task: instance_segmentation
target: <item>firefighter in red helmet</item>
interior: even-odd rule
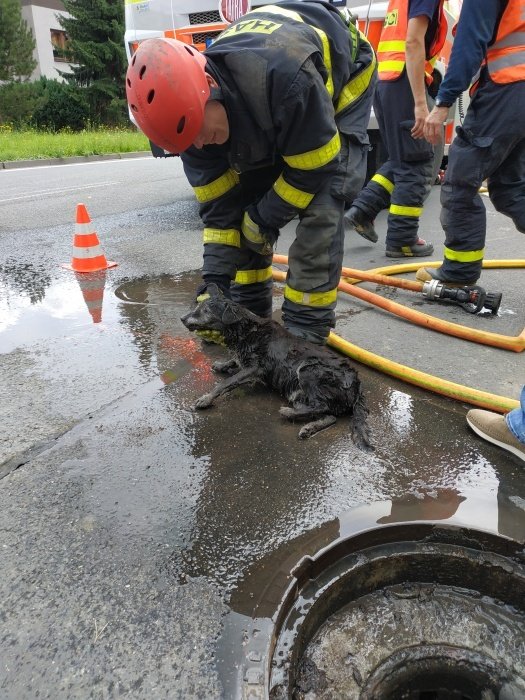
[[[373,243],[379,238],[374,227],[374,219],[382,209],[389,208],[386,241],[386,256],[394,258],[430,256],[434,246],[419,237],[419,220],[432,183],[434,154],[432,147],[423,137],[423,126],[432,101],[430,92],[434,76],[433,67],[446,38],[447,24],[443,9],[443,0],[390,0],[378,47],[378,82],[374,105],[382,140],[387,152],[387,159],[356,199],[345,217],[345,224]]]
[[[130,64],[126,78],[128,102],[138,125],[152,141],[171,153],[180,153],[188,180],[195,190],[204,226],[203,288],[212,281],[234,299],[262,317],[272,314],[272,252],[281,228],[298,215],[297,233],[289,252],[289,268],[283,302],[283,323],[293,334],[323,344],[335,322],[336,293],[342,267],[344,201],[351,202],[364,183],[368,143],[367,128],[376,77],[376,55],[367,40],[338,9],[326,2],[292,0],[258,8],[228,26],[202,55],[176,40],[151,39],[142,43]]]

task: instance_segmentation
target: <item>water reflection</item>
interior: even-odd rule
[[[17,296],[21,294],[28,297],[31,304],[36,304],[44,300],[47,288],[51,285],[52,280],[46,269],[45,264],[35,265],[30,262],[19,261],[9,257],[0,267],[0,272],[5,294],[9,297],[10,288]]]

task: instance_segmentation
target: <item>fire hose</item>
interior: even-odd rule
[[[330,333],[328,344],[355,360],[404,381],[438,394],[500,413],[505,413],[519,406],[519,401],[482,391],[446,380],[397,363],[352,344],[334,333]],[[525,329],[516,339],[497,334],[482,332],[456,324],[446,322],[406,308],[399,304],[384,299],[378,295],[360,289],[347,282],[341,282],[338,288],[357,297],[373,303],[410,320],[419,319],[415,322],[421,325],[446,332],[457,337],[482,342],[481,337],[488,344],[519,352],[525,348]],[[525,267],[525,261],[484,261],[484,267],[496,267],[495,262],[501,262],[503,267]],[[344,267],[343,275],[351,277],[353,281],[361,281],[354,273],[373,275],[379,273],[359,271]],[[420,264],[391,266],[393,272],[410,271],[418,268]],[[274,280],[285,281],[287,273],[273,269]],[[286,256],[274,255],[274,264],[287,264],[288,260]],[[411,280],[396,280],[400,282],[406,282],[413,284]],[[438,263],[427,265],[438,266]],[[400,313],[401,309],[408,313]]]

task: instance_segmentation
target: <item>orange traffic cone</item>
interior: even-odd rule
[[[107,260],[101,248],[97,234],[92,226],[90,217],[84,204],[77,204],[75,233],[73,245],[73,255],[71,264],[64,264],[63,267],[77,272],[86,273],[104,270],[116,266],[117,262],[107,261]]]
[[[88,275],[75,272],[75,276],[78,282],[84,298],[86,305],[94,323],[100,323],[102,320],[102,308],[104,291],[107,273],[105,269]]]

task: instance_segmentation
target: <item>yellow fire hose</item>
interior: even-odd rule
[[[519,401],[482,391],[443,379],[397,363],[358,347],[331,332],[327,343],[353,359],[399,379],[420,387],[448,397],[500,413],[505,413],[519,406]],[[398,272],[409,272],[419,268],[422,263],[409,263],[370,271],[383,274],[385,270],[392,274],[394,269]],[[520,267],[525,266],[525,261],[486,261],[483,267]],[[286,273],[282,271],[273,269],[273,278],[278,281],[285,281]],[[287,264],[287,257],[274,255],[274,263]],[[425,266],[438,267],[440,263],[426,263]],[[343,283],[345,288],[356,289],[347,283]],[[497,262],[506,264],[496,266]],[[520,337],[525,336],[525,329]],[[515,263],[510,265],[506,263]]]
[[[408,280],[386,280],[385,272],[395,274],[387,267],[368,271],[362,271],[349,268],[342,268],[343,278],[338,286],[340,290],[377,306],[398,316],[426,328],[475,342],[516,352],[522,352],[525,348],[525,328],[520,335],[515,337],[489,332],[443,320],[407,307],[369,291],[353,286],[358,281],[368,281],[400,287],[414,291],[420,291],[423,285],[419,282]],[[506,263],[505,267],[525,267],[525,261],[515,260],[514,261],[486,261],[484,267],[491,262],[493,267],[501,267],[493,263]],[[398,271],[408,271],[407,267],[414,269],[421,267],[420,263],[415,264],[391,266]],[[287,264],[288,257],[274,254],[273,261],[278,264]],[[425,265],[436,267],[441,263],[430,263]]]

